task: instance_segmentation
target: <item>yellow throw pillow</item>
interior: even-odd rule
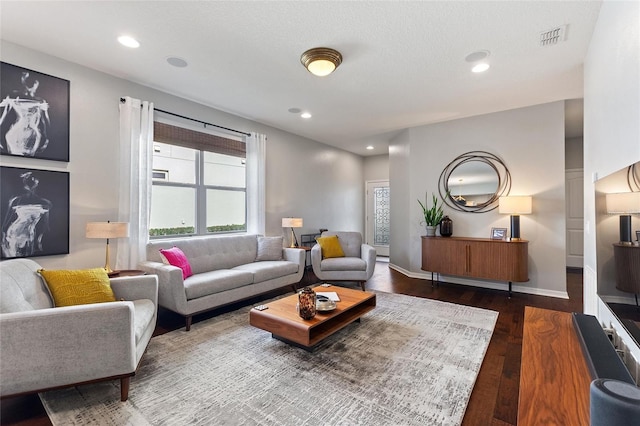
[[[92,268],[94,269],[74,270],[48,270],[40,269],[38,272],[44,279],[54,300],[54,304],[56,307],[116,301],[115,297],[111,288],[109,278],[106,272],[103,268]]]
[[[329,258],[344,257],[345,255],[338,239],[338,236],[334,235],[332,236],[320,237],[316,238],[317,243],[320,245],[322,253],[322,258]]]

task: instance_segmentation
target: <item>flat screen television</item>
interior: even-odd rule
[[[614,254],[614,245],[621,242],[621,227],[620,214],[607,212],[606,194],[633,192],[640,192],[640,162],[636,162],[596,181],[595,186],[595,201],[597,277],[597,292],[599,297],[608,307],[633,339],[633,343],[640,348],[640,306],[636,305],[636,300],[640,301],[640,296],[628,291],[621,291],[617,283],[617,276],[621,273],[617,269]],[[634,253],[640,253],[640,248],[637,240],[640,233],[640,214],[631,214],[631,243]]]

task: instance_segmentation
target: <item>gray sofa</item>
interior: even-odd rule
[[[235,235],[194,237],[166,240],[154,240],[147,244],[147,260],[139,264],[140,269],[158,276],[159,286],[159,305],[185,317],[186,331],[190,330],[193,315],[249,298],[289,285],[296,291],[296,285],[303,277],[305,262],[305,251],[300,249],[283,248],[280,241],[281,260],[257,261],[258,253],[258,240],[262,236],[253,234],[247,235]],[[181,268],[163,263],[159,250],[174,247],[180,248],[187,258],[194,274],[184,280]]]
[[[42,267],[30,259],[13,259],[0,262],[0,396],[6,397],[100,380],[121,379],[121,401],[127,400],[130,378],[134,374],[155,328],[157,315],[157,277],[151,276],[112,278],[110,284],[117,301],[111,302],[59,307],[54,306],[46,285],[36,271]]]

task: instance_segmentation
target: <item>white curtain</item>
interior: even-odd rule
[[[120,108],[120,183],[118,221],[128,222],[130,231],[129,238],[117,238],[117,260],[116,265],[118,269],[136,269],[138,262],[146,260],[146,245],[148,241],[151,200],[152,178],[153,113],[153,103],[128,97],[121,99]]]
[[[265,234],[265,216],[266,204],[265,200],[266,158],[266,137],[265,135],[252,132],[246,139],[247,161],[247,232],[251,234]]]

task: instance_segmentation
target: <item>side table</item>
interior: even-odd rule
[[[305,250],[305,270],[306,270],[312,267],[311,266],[307,260],[307,254],[310,253],[312,247],[308,246],[299,246],[295,248]]]
[[[115,270],[109,273],[108,274],[109,278],[114,278],[130,276],[138,276],[145,275],[148,273],[147,272],[140,270],[135,270],[131,269],[129,270]]]
[[[310,276],[309,276],[312,265],[307,260],[307,256],[310,252],[312,247],[308,246],[298,246],[297,249],[300,249],[305,251],[305,262],[303,275],[299,283],[303,286],[309,285],[311,280]]]

